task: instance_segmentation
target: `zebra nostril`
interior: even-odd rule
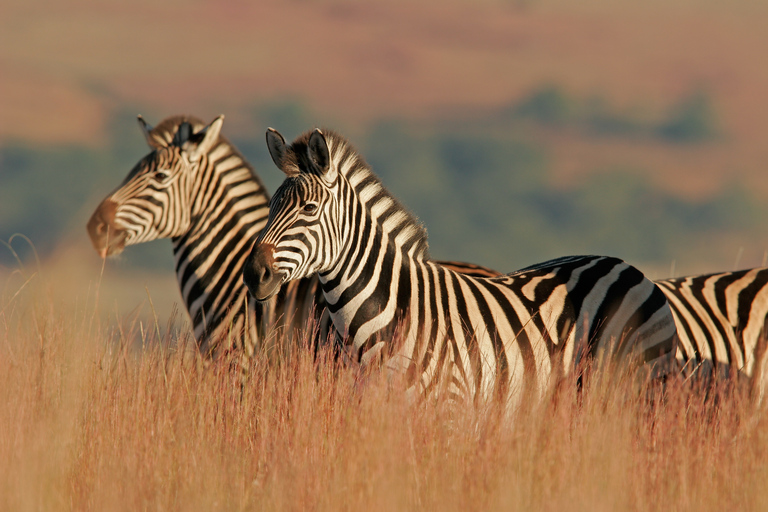
[[[270,265],[264,265],[261,270],[259,277],[259,281],[262,283],[270,282],[273,277],[273,271]]]
[[[255,245],[250,256],[250,260],[245,266],[243,273],[243,279],[251,294],[258,300],[262,301],[271,297],[279,290],[283,279],[279,279],[279,269],[275,268],[275,263],[273,258],[274,248],[269,245]]]

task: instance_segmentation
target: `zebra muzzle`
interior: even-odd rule
[[[87,230],[92,243],[100,257],[104,258],[111,255],[120,253],[124,249],[127,232],[115,225],[115,214],[118,206],[111,200],[105,200],[96,210],[91,217],[87,225]]]
[[[274,255],[275,249],[273,245],[269,244],[260,244],[256,243],[253,247],[252,251],[246,260],[243,272],[243,280],[252,296],[257,300],[261,301],[268,300],[278,292],[284,280],[284,276],[274,268]]]

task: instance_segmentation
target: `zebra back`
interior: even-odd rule
[[[768,389],[768,296],[768,266],[744,270],[665,279],[655,281],[668,300],[677,330],[679,341],[676,358],[685,375],[695,377],[706,383],[714,379],[729,379],[746,380],[755,398],[760,401]],[[499,272],[480,266],[473,275],[488,277],[501,276]],[[539,264],[521,270],[526,271],[545,265]]]
[[[675,323],[679,339],[676,358],[685,375],[694,376],[706,383],[714,379],[746,379],[755,398],[761,400],[768,390],[768,371],[765,366],[768,361],[768,268],[764,267],[730,272],[724,272],[659,280],[654,281],[667,298]],[[478,266],[472,274],[479,277],[497,277],[503,274],[489,268]],[[548,262],[528,267],[517,272],[523,272],[549,265],[557,261]]]

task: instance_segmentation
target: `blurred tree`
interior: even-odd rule
[[[15,232],[28,236],[39,252],[44,254],[53,248],[73,215],[89,195],[91,188],[83,184],[91,184],[99,179],[97,170],[108,165],[109,157],[107,153],[82,147],[72,146],[53,148],[32,148],[21,144],[0,148],[0,230],[0,240],[8,240]],[[0,248],[0,262],[6,263],[14,261],[7,250]],[[23,258],[29,255],[27,248],[21,248]]]
[[[658,131],[663,138],[672,142],[689,143],[703,142],[714,138],[719,132],[712,102],[708,95],[702,90],[697,90],[684,98],[676,105],[667,121],[661,124]]]
[[[512,109],[512,114],[518,117],[531,119],[543,124],[557,126],[563,125],[571,121],[575,112],[575,106],[573,102],[565,93],[561,88],[555,85],[546,85],[535,90],[529,95],[518,102]]]
[[[277,129],[287,140],[291,140],[305,131],[317,126],[317,120],[304,101],[297,98],[291,98],[279,101],[259,104],[253,108],[253,117],[257,126],[261,126],[265,131],[268,126]]]

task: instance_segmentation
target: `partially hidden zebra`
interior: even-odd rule
[[[242,266],[253,242],[264,226],[269,212],[269,195],[252,167],[239,152],[221,133],[223,115],[206,124],[196,117],[181,115],[167,118],[152,129],[139,115],[139,124],[151,151],[135,165],[121,185],[100,203],[86,226],[94,247],[102,257],[120,253],[126,246],[168,237],[172,240],[177,279],[201,352],[208,357],[234,350],[248,358],[266,337],[301,336],[312,324],[317,331],[313,343],[325,341],[333,328],[324,306],[323,295],[316,277],[287,283],[275,298],[267,302],[247,301],[247,291],[242,280]],[[487,270],[474,265],[452,262],[453,268],[483,276]]]
[[[406,379],[407,393],[413,400],[437,393],[468,400],[499,397],[511,406],[525,396],[540,396],[561,377],[580,369],[582,361],[611,362],[620,367],[637,363],[655,378],[677,371],[675,361],[676,338],[674,320],[663,293],[637,269],[616,258],[596,256],[563,257],[492,279],[459,274],[429,259],[426,230],[384,187],[363,159],[343,137],[335,132],[315,130],[304,134],[288,146],[278,131],[268,130],[266,142],[275,164],[288,176],[271,199],[269,219],[244,267],[244,279],[256,300],[269,300],[284,283],[317,273],[334,326],[343,335],[346,353],[365,367],[375,361]]]
[[[753,392],[758,399],[763,396],[768,385],[765,367],[767,353],[766,348],[768,329],[768,267],[667,279],[655,281],[668,299],[676,322],[680,342],[677,357],[686,374],[700,374],[706,378],[716,373],[719,377],[746,377]]]

